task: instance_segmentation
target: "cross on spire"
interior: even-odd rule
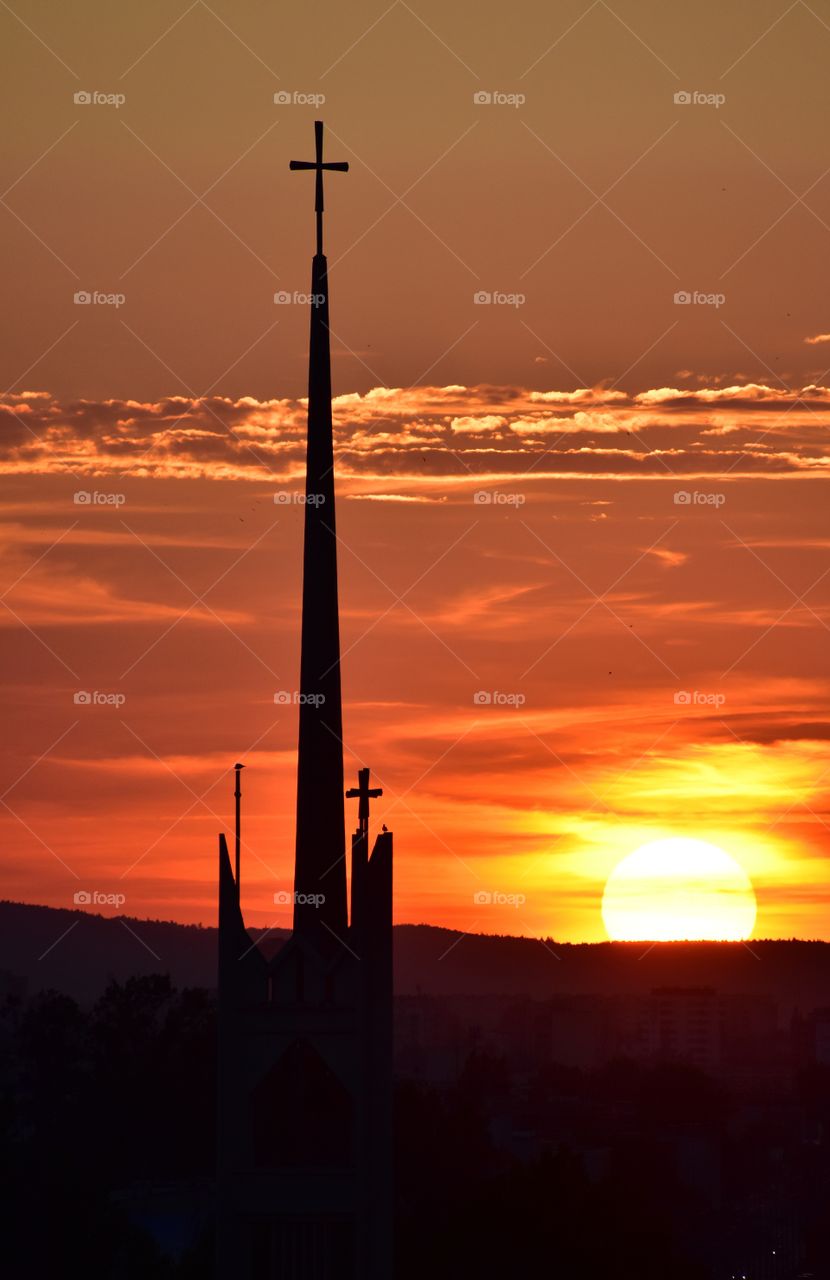
[[[369,788],[370,769],[366,767],[358,770],[358,786],[346,791],[346,798],[355,798],[359,799],[358,814],[359,827],[362,833],[368,834],[369,810],[369,799],[380,797],[383,793],[382,788]]]
[[[323,162],[323,121],[315,121],[315,143],[316,157],[314,162],[297,161],[291,160],[289,166],[290,170],[316,170],[315,204],[317,239],[317,255],[322,257],[323,251],[322,218],[324,208],[323,187],[323,170],[347,172],[349,168],[348,162]]]

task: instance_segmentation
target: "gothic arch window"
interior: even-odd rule
[[[254,1089],[251,1098],[251,1113],[254,1160],[259,1167],[272,1168],[290,1167],[305,1168],[345,1167],[351,1163],[353,1142],[353,1103],[348,1091],[318,1052],[307,1040],[296,1040],[287,1048]]]

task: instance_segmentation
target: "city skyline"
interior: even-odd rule
[[[159,4],[99,26],[96,45],[51,2],[3,19],[12,51],[8,91],[31,104],[6,146],[4,378],[0,483],[6,504],[2,643],[12,727],[4,749],[4,875],[7,897],[69,907],[78,891],[120,896],[127,914],[208,923],[213,917],[211,838],[231,819],[233,761],[245,762],[244,909],[253,925],[290,923],[278,895],[290,887],[296,707],[308,232],[283,157],[301,153],[314,115],[324,113],[338,154],[351,163],[348,198],[331,183],[335,451],[338,481],[346,773],[382,759],[379,822],[392,818],[400,840],[395,919],[477,931],[603,939],[603,886],[618,862],[650,840],[692,836],[721,846],[745,868],[758,898],[755,937],[826,937],[827,541],[823,526],[830,321],[821,286],[830,208],[820,159],[826,25],[810,6],[759,4],[748,24],[711,6],[695,20],[649,4],[524,7],[515,26],[494,4],[474,29],[433,5],[335,11],[312,55],[307,20],[289,13],[277,40],[269,19],[198,2],[171,14]],[[194,39],[202,56],[183,79],[172,74]],[[389,61],[405,39],[408,55],[392,77]]]

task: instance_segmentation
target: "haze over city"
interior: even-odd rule
[[[624,858],[654,840],[694,839],[716,846],[748,877],[757,902],[754,937],[826,937],[827,537],[824,520],[830,316],[824,284],[830,201],[822,150],[829,29],[815,5],[704,6],[521,4],[521,23],[500,4],[465,6],[329,6],[312,42],[307,14],[207,5],[79,8],[38,0],[23,15],[3,14],[5,92],[21,109],[4,137],[2,488],[4,499],[3,668],[10,714],[4,748],[3,851],[6,896],[60,907],[96,891],[103,910],[207,924],[215,915],[214,834],[232,815],[232,762],[245,759],[245,910],[257,925],[289,924],[273,893],[290,886],[296,742],[310,195],[284,159],[306,153],[312,119],[325,113],[329,153],[352,168],[327,180],[342,642],[347,777],[370,757],[385,788],[376,813],[398,831],[396,920],[589,941],[609,936],[601,905],[607,878]]]

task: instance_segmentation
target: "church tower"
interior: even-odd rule
[[[309,380],[293,934],[269,962],[246,931],[240,907],[238,842],[235,874],[224,835],[219,839],[219,1030],[217,1251],[219,1280],[391,1280],[392,979],[392,834],[384,829],[369,856],[369,801],[381,791],[369,786],[369,769],[359,770],[359,785],[345,794],[358,800],[358,825],[351,839],[351,903],[347,894],[344,785],[327,264],[323,251],[323,171],[349,169],[346,163],[323,163],[323,124],[315,122],[316,160],[289,165],[316,172],[316,251],[312,264]]]

